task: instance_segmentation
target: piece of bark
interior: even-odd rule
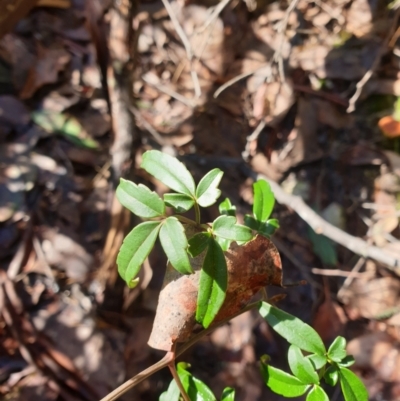
[[[273,243],[265,237],[257,236],[253,240],[242,246],[232,243],[230,248],[225,254],[228,272],[228,287],[224,303],[213,322],[216,323],[233,316],[246,306],[253,296],[262,288],[268,285],[282,286],[282,268],[279,253]],[[148,343],[151,347],[170,352],[173,342],[184,342],[189,338],[196,323],[195,318],[200,271],[205,254],[204,252],[195,258],[191,259],[191,263],[196,273],[189,275],[183,275],[179,273],[169,264],[165,275],[163,287],[160,294],[152,331]]]

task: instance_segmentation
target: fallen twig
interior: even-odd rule
[[[194,87],[195,94],[198,99],[201,95],[201,90],[199,81],[197,73],[193,68],[192,62],[194,53],[193,52],[192,47],[189,40],[186,35],[178,20],[171,5],[168,0],[162,0],[163,3],[170,17],[171,21],[174,26],[176,31],[182,42],[186,51],[187,57],[190,63],[191,75]]]
[[[345,247],[356,254],[366,258],[370,258],[384,265],[396,274],[400,276],[400,258],[396,257],[380,248],[369,244],[361,238],[355,237],[334,226],[325,220],[320,216],[305,203],[301,197],[286,193],[279,184],[263,175],[258,174],[256,178],[265,180],[269,183],[277,201],[293,209],[316,233],[321,234],[329,238],[335,242]]]

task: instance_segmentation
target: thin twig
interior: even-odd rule
[[[387,35],[384,40],[380,46],[375,58],[371,66],[361,79],[356,86],[356,90],[352,97],[349,100],[349,105],[346,111],[349,113],[354,112],[356,103],[362,93],[363,88],[373,75],[389,45],[397,27],[397,23],[399,18],[400,13],[400,9],[397,9],[394,16],[391,27]]]
[[[129,108],[134,116],[135,116],[136,120],[140,122],[143,126],[153,137],[159,145],[164,146],[168,143],[166,141],[162,136],[162,135],[157,132],[149,122],[145,119],[137,108],[133,107]]]
[[[168,0],[162,0],[163,3],[168,13],[177,33],[181,40],[184,46],[190,65],[191,71],[191,75],[194,87],[196,97],[199,98],[201,95],[201,90],[197,72],[193,70],[192,62],[193,58],[193,52],[192,47],[189,40],[186,35],[178,20],[171,5]]]
[[[248,161],[250,156],[251,146],[252,142],[253,142],[258,139],[259,136],[263,129],[265,128],[266,124],[265,120],[264,119],[259,122],[259,123],[253,132],[246,138],[246,142],[245,149],[242,153],[242,156],[245,161]]]
[[[312,273],[319,275],[328,276],[332,276],[347,277],[351,276],[355,278],[363,278],[367,277],[371,276],[367,273],[361,273],[350,271],[346,271],[335,269],[328,269],[312,268]]]
[[[284,19],[280,23],[278,30],[279,38],[279,43],[274,54],[273,59],[278,65],[278,69],[280,77],[281,83],[285,82],[285,77],[284,68],[283,64],[282,51],[284,40],[284,35],[287,28],[289,18],[291,13],[296,7],[299,0],[291,0],[291,2],[285,13]]]
[[[258,72],[259,71],[265,69],[266,65],[264,65],[252,71],[246,72],[245,72],[236,76],[228,81],[217,89],[214,93],[213,97],[216,98],[226,89],[230,86],[243,79]]]
[[[204,24],[199,30],[199,32],[203,32],[204,31],[217,19],[219,15],[223,10],[229,3],[232,0],[222,0],[214,9],[210,15],[207,19]]]
[[[335,242],[345,247],[356,254],[366,258],[371,258],[384,265],[396,274],[400,276],[400,258],[396,257],[382,249],[372,245],[358,237],[353,236],[334,226],[325,220],[320,216],[305,203],[301,197],[286,193],[279,184],[263,175],[254,173],[255,178],[265,180],[269,183],[277,201],[287,206],[295,211],[316,233],[321,234],[329,238]]]
[[[155,81],[155,79],[152,79],[150,75],[143,75],[142,78],[145,82],[151,85],[160,91],[179,101],[184,104],[188,107],[190,108],[194,108],[196,106],[193,102],[182,95],[176,92],[170,88]]]

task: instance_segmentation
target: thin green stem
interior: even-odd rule
[[[181,215],[174,215],[180,222],[196,226],[199,224],[197,222],[186,217]]]
[[[195,212],[195,219],[198,225],[200,225],[201,221],[200,209],[199,205],[195,202],[194,206]]]

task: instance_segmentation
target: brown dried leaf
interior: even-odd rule
[[[233,316],[242,309],[261,288],[270,285],[282,286],[282,268],[279,254],[273,243],[264,237],[259,236],[243,246],[233,243],[230,248],[225,254],[228,268],[228,288],[225,301],[214,322],[218,322]],[[181,275],[168,265],[163,288],[160,295],[152,332],[148,344],[154,348],[169,351],[174,342],[185,342],[190,336],[194,327],[200,269],[205,255],[204,253],[191,260],[195,273],[191,275]]]

